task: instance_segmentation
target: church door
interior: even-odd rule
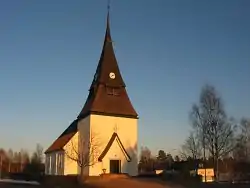
[[[119,160],[110,160],[110,173],[117,174],[121,173],[121,161]]]

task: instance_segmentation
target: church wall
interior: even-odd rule
[[[78,124],[79,140],[78,144],[80,147],[78,147],[84,149],[84,148],[81,147],[86,147],[85,148],[85,152],[87,150],[86,146],[87,148],[86,139],[88,143],[89,140],[90,128],[89,124],[90,126],[90,116],[87,117],[79,121]],[[89,167],[84,167],[82,175],[88,176],[89,174]],[[81,174],[81,170],[79,166],[78,167],[78,174]],[[86,153],[82,150],[83,151],[79,151],[83,153],[82,154]]]
[[[68,175],[77,174],[78,172],[78,167],[77,162],[69,158],[68,156],[73,157],[71,158],[76,158],[77,154],[74,152],[73,151],[78,149],[78,135],[79,137],[78,131],[71,139],[63,148],[65,152],[64,157],[64,175]]]
[[[124,173],[128,173],[128,171],[123,167],[128,165],[126,164],[128,163],[126,157],[120,147],[116,138],[108,152],[104,158],[101,163],[102,163],[102,167],[105,168],[106,168],[106,173],[110,173],[109,164],[111,159],[112,160],[121,160],[121,172]]]
[[[117,132],[120,138],[122,143],[129,154],[133,160],[131,162],[127,162],[123,154],[120,147],[116,147],[117,143],[116,140],[110,150],[104,158],[102,162],[100,162],[89,168],[89,175],[91,176],[98,175],[104,172],[101,170],[105,167],[107,174],[109,171],[109,160],[116,158],[121,158],[121,169],[122,173],[127,173],[132,176],[138,175],[138,168],[137,139],[138,135],[137,130],[137,124],[138,120],[137,119],[117,117],[107,116],[95,115],[91,115],[90,122],[91,130],[95,132],[100,142],[99,149],[100,153],[103,151],[110,139],[115,130],[115,126],[117,126]]]
[[[55,164],[55,160],[56,152],[52,152],[47,154],[46,153],[45,166],[45,173],[49,175],[55,175],[55,169],[56,165]]]
[[[55,152],[51,152],[47,154],[46,153],[45,164],[45,174],[50,175],[63,175],[63,170],[64,166],[61,162],[62,159],[63,161],[63,151],[53,151]]]
[[[56,154],[56,168],[55,172],[56,170],[56,175],[64,175],[64,151],[58,151]]]

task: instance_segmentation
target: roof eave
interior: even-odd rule
[[[139,119],[138,115],[123,114],[113,113],[104,112],[92,111],[91,114],[98,115],[108,116],[119,117],[130,118],[135,119]]]
[[[62,148],[58,149],[52,150],[47,150],[43,153],[46,154],[50,154],[55,152],[64,151],[64,149]]]

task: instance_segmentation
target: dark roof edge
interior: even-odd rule
[[[80,115],[76,118],[80,119],[78,120],[83,119],[90,115],[101,115],[106,116],[121,117],[135,119],[139,119],[139,116],[131,115],[117,114],[113,113],[109,113],[99,112],[92,111],[87,113],[86,113],[82,115]]]
[[[55,150],[47,151],[47,150],[43,153],[45,154],[49,154],[55,152],[64,151],[64,149],[57,149]]]
[[[122,150],[122,151],[124,154],[128,162],[132,161],[131,160],[131,157],[130,156],[123,145],[117,133],[114,132],[111,137],[108,143],[101,154],[98,158],[98,161],[101,162],[102,162],[102,160],[105,156],[109,150],[116,138],[118,139],[118,143]]]
[[[59,138],[67,134],[77,132],[77,127],[78,119],[75,119],[63,132],[58,138]]]
[[[65,135],[59,136],[50,146],[49,148],[48,146],[48,149],[43,153],[46,154],[59,151],[64,151],[63,147],[71,140],[71,138],[75,136],[75,134],[79,131],[74,131],[76,132],[72,132]],[[50,151],[51,146],[53,146],[53,144],[57,141],[59,140],[57,139],[61,139],[62,136],[64,136],[69,135],[70,133],[71,135],[68,140],[64,145],[59,148],[53,149],[51,150]]]

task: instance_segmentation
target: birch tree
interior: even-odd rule
[[[71,160],[76,162],[78,166],[81,170],[81,177],[83,177],[84,170],[87,166],[88,167],[95,165],[98,161],[98,158],[100,154],[100,142],[98,138],[96,133],[90,132],[89,136],[83,137],[79,135],[77,140],[71,140],[65,149],[65,155]]]
[[[232,151],[235,148],[234,135],[233,133],[234,127],[233,123],[229,119],[226,114],[222,100],[213,86],[209,85],[205,85],[202,89],[200,97],[199,103],[193,106],[193,114],[192,118],[193,122],[193,126],[199,133],[201,142],[203,146],[204,158],[206,157],[206,150],[210,154],[213,160],[214,167],[218,174],[218,159],[226,155]]]
[[[140,171],[152,171],[154,167],[154,162],[152,154],[149,148],[147,147],[141,147],[140,158],[139,164],[138,166]]]
[[[37,144],[36,147],[36,149],[33,153],[31,159],[31,163],[38,164],[39,164],[43,163],[44,156],[43,151],[43,147],[39,144]]]
[[[186,159],[189,157],[190,157],[194,160],[199,159],[201,157],[202,149],[200,141],[198,138],[198,136],[194,133],[196,132],[190,132],[190,134],[188,138],[187,138],[185,142],[182,146],[182,157]]]
[[[250,156],[249,157],[250,151],[250,119],[242,118],[239,125],[239,134],[237,140],[237,146],[233,154],[234,154],[234,158],[239,161],[242,161],[249,162]]]
[[[240,134],[242,141],[243,147],[245,151],[244,154],[247,161],[249,161],[250,145],[250,119],[242,118],[241,122],[240,123],[241,134]]]

